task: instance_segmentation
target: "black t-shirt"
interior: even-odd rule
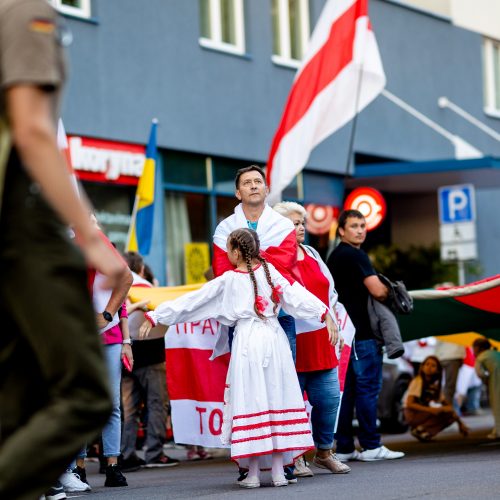
[[[134,367],[139,368],[165,362],[165,342],[163,338],[149,340],[137,341],[133,343],[132,347],[134,359]]]
[[[363,282],[365,278],[377,274],[372,265],[367,254],[362,250],[354,247],[346,243],[341,242],[332,253],[328,259],[327,265],[335,281],[335,287],[339,295],[339,300],[345,307],[356,329],[355,339],[360,340],[375,339],[370,324],[367,307],[369,292]]]

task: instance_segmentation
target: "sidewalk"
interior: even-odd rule
[[[178,467],[151,469],[143,469],[126,475],[129,484],[129,488],[104,488],[104,475],[98,474],[98,463],[88,463],[88,479],[94,491],[89,495],[68,495],[68,497],[83,497],[95,500],[119,500],[123,498],[135,500],[190,500],[201,497],[207,500],[232,500],[243,495],[248,499],[281,499],[285,500],[311,498],[343,498],[353,500],[398,500],[408,499],[439,500],[481,498],[481,500],[497,499],[500,488],[500,441],[488,441],[485,437],[492,427],[493,419],[489,412],[485,415],[463,418],[471,430],[470,436],[464,439],[453,426],[439,435],[436,440],[428,443],[421,443],[409,434],[383,435],[382,442],[391,449],[406,452],[404,459],[378,462],[350,462],[351,473],[343,475],[334,475],[313,466],[314,478],[301,478],[298,483],[285,488],[271,488],[265,474],[263,486],[256,491],[242,491],[236,483],[237,469],[229,459],[227,450],[215,452],[223,456],[206,461],[188,462],[186,449],[164,449],[167,454],[182,461]]]

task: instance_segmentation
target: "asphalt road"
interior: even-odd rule
[[[218,458],[203,462],[182,462],[180,466],[166,469],[146,469],[126,474],[129,484],[128,488],[103,488],[104,476],[97,474],[97,463],[88,463],[89,481],[94,490],[87,494],[69,494],[69,499],[86,497],[90,500],[136,499],[151,500],[204,498],[209,499],[257,498],[262,499],[306,499],[311,498],[325,499],[384,500],[415,499],[500,499],[500,441],[489,442],[484,437],[492,427],[492,415],[477,417],[469,417],[464,420],[472,429],[471,435],[463,440],[454,427],[446,431],[433,442],[421,444],[408,434],[382,436],[384,444],[392,449],[404,451],[407,457],[399,460],[366,463],[360,462],[350,462],[353,471],[346,475],[334,475],[311,466],[315,477],[299,479],[298,484],[276,489],[265,483],[267,476],[263,475],[261,488],[254,490],[243,490],[236,485],[236,468],[228,459]],[[166,450],[169,455],[185,460],[186,450]]]

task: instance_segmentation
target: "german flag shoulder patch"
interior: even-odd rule
[[[31,20],[29,24],[29,29],[33,32],[47,34],[51,34],[55,32],[56,26],[55,21],[47,18],[36,18]]]

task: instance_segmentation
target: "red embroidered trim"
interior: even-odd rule
[[[302,408],[294,409],[272,410],[265,411],[251,414],[247,414],[237,415],[233,417],[233,421],[237,419],[246,418],[250,418],[258,416],[266,415],[267,414],[279,414],[286,413],[301,412],[306,412],[305,408],[303,406]]]
[[[155,321],[153,319],[149,314],[147,311],[146,313],[144,313],[145,318],[150,322],[153,327],[157,326],[156,325]]]
[[[276,436],[282,436],[286,437],[288,436],[303,435],[307,434],[310,435],[312,431],[308,430],[307,431],[285,432],[282,433],[278,432],[268,434],[261,436],[245,438],[231,441],[231,444],[236,444],[244,442],[259,440],[266,439]]]
[[[241,270],[237,269],[233,269],[233,271],[238,273],[249,274],[248,271]],[[260,268],[262,264],[258,263],[253,269],[253,271],[255,271]]]
[[[308,417],[303,419],[288,420],[278,421],[271,421],[254,424],[245,426],[233,427],[232,432],[244,431],[249,430],[257,429],[265,427],[271,427],[282,426],[295,425],[300,424],[309,423]]]

